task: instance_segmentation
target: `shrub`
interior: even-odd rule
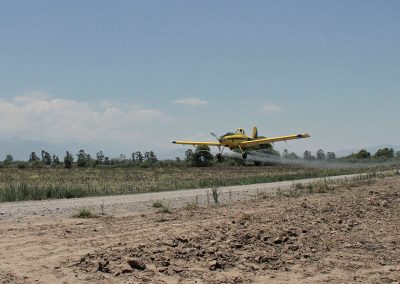
[[[219,203],[219,197],[221,192],[219,188],[212,188],[212,196],[215,203]]]
[[[153,202],[152,207],[156,208],[160,208],[164,206],[163,205],[162,201],[158,201],[160,200]]]
[[[81,207],[75,215],[75,217],[80,218],[87,218],[94,217],[94,216],[90,209],[88,208],[83,207],[82,209]]]

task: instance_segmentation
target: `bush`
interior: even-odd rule
[[[29,164],[26,162],[18,162],[17,164],[17,168],[20,169],[24,169],[29,167]]]
[[[81,207],[75,215],[75,217],[80,218],[87,218],[94,217],[94,216],[90,209],[88,208],[83,207],[82,209]]]
[[[163,206],[163,205],[162,201],[155,201],[152,205],[152,207],[157,208],[162,208]]]
[[[212,188],[212,196],[215,203],[219,203],[219,197],[221,192],[219,188]]]

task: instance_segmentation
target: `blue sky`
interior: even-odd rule
[[[237,127],[244,127],[249,132],[253,125],[258,125],[260,134],[269,136],[289,134],[308,131],[313,137],[308,140],[291,142],[283,147],[302,153],[305,149],[315,150],[322,148],[328,151],[389,143],[399,145],[400,67],[400,1],[9,1],[0,1],[0,138],[20,137],[57,143],[113,144],[117,147],[154,147],[158,149],[173,149],[178,146],[169,144],[170,140],[191,138],[213,140],[208,131],[222,134]]]

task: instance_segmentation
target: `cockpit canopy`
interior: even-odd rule
[[[242,128],[237,128],[237,129],[236,133],[245,134],[244,129]]]

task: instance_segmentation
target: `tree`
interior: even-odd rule
[[[330,162],[331,161],[336,159],[336,156],[334,152],[327,152],[327,158]]]
[[[96,164],[100,164],[99,165],[103,164],[104,159],[104,155],[102,151],[100,151],[96,153]]]
[[[152,163],[156,163],[158,160],[155,153],[152,151],[150,151],[149,154],[150,162]]]
[[[307,160],[315,160],[315,156],[312,155],[311,151],[307,150],[306,150],[303,155],[304,159]]]
[[[360,159],[366,159],[371,158],[371,153],[366,150],[363,149],[361,150],[357,153],[355,154],[355,158]]]
[[[277,156],[281,157],[280,152],[274,149],[272,144],[268,143],[266,144],[257,145],[250,147],[248,147],[247,150],[250,151],[254,150],[258,151],[262,150],[260,151],[265,154]],[[264,136],[260,136],[257,138],[265,138]]]
[[[6,157],[4,161],[4,165],[11,165],[13,161],[13,156],[9,154],[7,155],[6,156]]]
[[[29,162],[35,162],[39,160],[39,159],[35,152],[32,152],[29,157]]]
[[[185,156],[185,160],[187,161],[191,161],[193,156],[193,154],[194,154],[192,149],[188,149],[187,151],[186,149]]]
[[[400,151],[397,151],[395,154],[395,158],[398,159],[400,159]]]
[[[140,151],[137,151],[135,154],[135,160],[139,162],[139,163],[143,162],[144,158]]]
[[[57,155],[53,154],[52,159],[53,166],[54,165],[59,165],[60,164],[59,157]]]
[[[319,149],[316,153],[316,158],[319,160],[325,160],[326,158],[326,156],[323,150],[321,149]]]
[[[71,155],[69,151],[66,151],[66,154],[64,158],[64,162],[65,168],[72,168],[73,161],[74,159],[72,155]]]
[[[282,158],[283,158],[287,159],[289,155],[289,153],[287,149],[285,148],[283,152],[282,153]]]
[[[51,157],[51,156],[47,151],[43,150],[42,150],[41,154],[42,158],[42,163],[46,165],[51,165],[52,160]]]
[[[150,160],[150,152],[145,152],[144,155],[144,160],[149,162]]]
[[[90,155],[87,155],[83,149],[80,149],[77,155],[77,166],[79,167],[83,167],[87,165],[90,159]]]
[[[213,160],[213,156],[210,152],[210,148],[206,145],[201,145],[196,147],[196,150],[191,159],[193,165],[198,167],[203,166],[209,166]]]
[[[299,159],[300,158],[296,153],[292,152],[288,154],[286,158],[287,159],[296,160],[294,159]]]
[[[120,162],[125,162],[126,161],[126,157],[125,154],[120,154],[119,159]]]
[[[376,158],[380,158],[387,159],[394,158],[394,149],[392,148],[383,148],[385,149],[380,149],[375,153],[374,157]]]

